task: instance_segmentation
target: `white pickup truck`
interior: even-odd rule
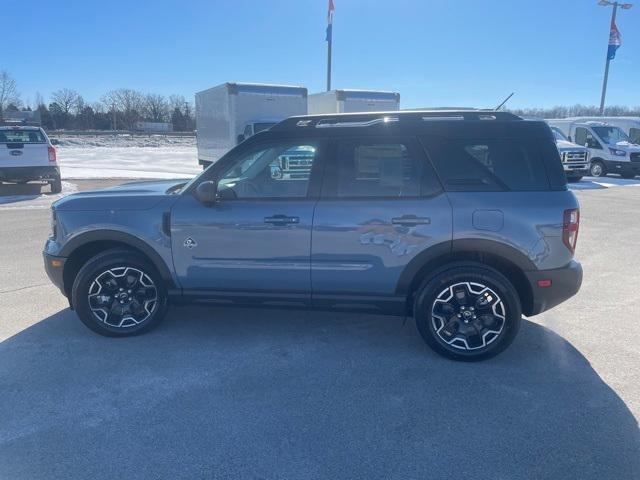
[[[582,179],[582,177],[590,174],[590,165],[588,149],[587,148],[568,141],[568,139],[560,129],[552,126],[551,129],[555,137],[557,147],[559,152],[566,177],[569,182],[576,182]]]
[[[28,126],[20,124],[0,124],[0,182],[23,184],[32,181],[44,182],[50,185],[52,193],[60,193],[62,189],[60,171],[57,162],[56,151],[43,129],[37,126]]]

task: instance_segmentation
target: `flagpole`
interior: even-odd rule
[[[327,85],[326,90],[329,91],[331,90],[331,72],[332,50],[332,37],[331,35],[328,39],[327,61]]]
[[[604,116],[605,103],[606,93],[610,63],[609,49],[607,49],[606,62],[603,83],[601,98],[600,107],[600,116]],[[613,10],[611,20],[610,29],[615,23],[617,12],[618,2],[613,2]]]

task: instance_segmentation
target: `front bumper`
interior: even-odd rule
[[[605,161],[605,166],[607,170],[607,173],[614,173],[626,175],[640,175],[640,162],[636,162],[626,161],[622,162],[618,161]]]
[[[564,167],[564,171],[566,175],[566,176],[570,177],[577,176],[585,176],[589,174],[589,169],[588,165],[580,166],[571,166],[569,167],[565,165]]]
[[[60,179],[60,171],[58,166],[35,166],[33,167],[0,167],[0,181],[11,182],[45,181]]]
[[[64,286],[64,280],[63,275],[65,263],[68,258],[51,255],[45,252],[43,252],[44,265],[47,275],[53,284],[60,289],[60,290],[65,296],[66,294]]]
[[[532,302],[525,314],[528,316],[536,315],[552,308],[568,299],[577,293],[581,286],[583,275],[582,267],[580,263],[576,261],[571,261],[567,266],[557,269],[532,271],[524,272],[530,285],[532,293]],[[542,280],[551,280],[550,286],[544,287],[539,286],[538,282]]]

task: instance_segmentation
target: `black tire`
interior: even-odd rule
[[[599,160],[594,160],[591,162],[590,169],[590,175],[594,177],[602,177],[607,175],[607,171],[605,166],[603,162]]]
[[[482,264],[469,262],[453,264],[444,268],[422,283],[416,294],[414,306],[414,315],[417,327],[424,341],[438,354],[451,359],[470,362],[488,359],[500,353],[512,343],[519,329],[522,315],[520,300],[517,292],[509,280],[496,270]],[[459,300],[458,293],[464,289],[467,301]],[[443,296],[451,295],[451,303],[443,302]],[[477,292],[479,297],[474,297],[469,288]],[[468,321],[465,316],[471,312]],[[466,336],[465,332],[474,332]],[[442,318],[434,313],[441,313]]]
[[[62,184],[61,179],[62,178],[58,177],[51,182],[50,183],[51,193],[54,194],[58,194],[62,192]]]
[[[584,177],[580,176],[568,176],[567,179],[568,182],[573,183],[578,182]]]
[[[155,268],[144,256],[132,251],[121,249],[111,249],[97,255],[89,260],[78,272],[72,287],[72,303],[79,318],[85,325],[98,334],[113,337],[122,337],[141,334],[157,326],[165,316],[167,308],[167,291],[162,279]],[[104,291],[105,295],[98,295]]]

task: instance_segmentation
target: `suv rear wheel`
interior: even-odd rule
[[[151,263],[142,255],[126,250],[115,249],[103,252],[90,259],[80,270],[75,279],[72,290],[72,302],[81,321],[92,330],[102,335],[115,337],[135,335],[145,332],[158,325],[165,315],[167,307],[167,293],[161,278]]]
[[[443,356],[457,360],[468,361],[476,361],[493,357],[505,349],[514,339],[521,322],[521,306],[517,292],[510,282],[501,274],[492,268],[476,264],[458,265],[446,269],[424,281],[417,293],[414,309],[415,320],[421,336],[432,349]]]

